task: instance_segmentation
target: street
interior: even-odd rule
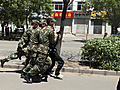
[[[80,47],[84,45],[85,42],[82,42],[81,38],[80,37],[76,37],[72,35],[64,35],[64,42],[62,42],[61,52],[61,56],[63,59],[63,60],[78,61],[79,60],[78,57],[79,53],[80,55],[79,50],[80,52]],[[17,47],[18,41],[12,41],[0,40],[0,58],[2,58],[6,57],[11,54],[11,53],[16,51],[17,49]]]
[[[62,73],[64,76],[63,80],[56,79],[52,77],[48,78],[48,82],[43,82],[43,81],[39,83],[35,83],[29,84],[24,82],[26,81],[22,79],[21,80],[19,70],[15,69],[10,69],[0,68],[0,90],[117,90],[115,89],[118,81],[118,76],[111,76],[95,75],[84,74],[82,75],[83,74],[73,73],[68,73],[62,72]]]
[[[0,90],[34,90],[116,90],[116,88],[119,76],[106,76],[100,75],[86,74],[74,73],[62,72],[62,73],[64,76],[63,80],[56,79],[52,77],[48,78],[48,82],[34,83],[31,84],[25,83],[25,80],[20,78],[20,71],[16,69],[10,69],[0,68]],[[71,37],[66,37],[64,38],[65,42],[62,42],[61,55],[61,57],[65,60],[71,60],[78,61],[78,57],[79,51],[81,46],[83,46],[85,42],[82,42],[81,38],[74,37],[70,38]],[[1,40],[0,43],[0,57],[1,59],[8,56],[9,55],[17,49],[17,45],[18,41],[5,41]],[[23,62],[19,60],[18,60],[19,62]],[[14,60],[14,64],[15,62],[16,60]]]

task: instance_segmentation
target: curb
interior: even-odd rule
[[[86,74],[90,74],[103,75],[108,76],[106,75],[116,76],[120,76],[120,71],[116,71],[102,70],[88,69],[72,68],[69,68],[63,67],[61,71],[62,72],[69,72],[73,73]],[[14,65],[7,64],[3,66],[5,67],[3,68],[8,68],[21,69],[25,66],[23,65],[16,65],[12,64]],[[57,67],[52,68],[55,70],[56,68]]]
[[[75,73],[86,74],[90,74],[103,75],[108,76],[106,75],[116,76],[120,76],[120,71],[112,71],[106,70],[102,70],[88,69],[84,69],[70,68],[62,68],[62,72],[68,72]]]

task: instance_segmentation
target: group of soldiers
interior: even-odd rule
[[[26,58],[24,68],[22,69],[21,78],[23,78],[29,83],[33,82],[31,80],[32,77],[35,77],[39,80],[37,81],[41,81],[41,77],[42,78],[44,77],[47,82],[48,75],[51,75],[52,69],[55,65],[55,61],[59,62],[58,63],[57,70],[56,68],[54,77],[58,78],[62,78],[64,76],[60,74],[60,71],[64,64],[64,62],[60,56],[58,55],[56,47],[57,41],[61,39],[61,35],[54,32],[55,31],[53,26],[55,21],[56,21],[53,17],[49,17],[45,19],[41,19],[40,21],[34,20],[32,21],[31,26],[30,28],[26,30],[19,41],[18,46],[16,52],[13,53],[6,58],[0,60],[1,62],[1,66],[3,69],[4,63],[17,58],[21,59],[22,56],[25,56]]]

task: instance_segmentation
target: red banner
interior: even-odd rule
[[[61,18],[62,16],[62,11],[55,11],[52,15],[51,13],[51,17],[57,18]],[[67,11],[66,16],[66,18],[74,18],[74,11]]]

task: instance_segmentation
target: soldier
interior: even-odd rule
[[[43,28],[47,25],[46,21],[47,20],[43,19],[41,20],[40,21],[40,27]]]
[[[63,75],[60,74],[60,70],[61,70],[64,64],[64,62],[60,56],[58,55],[57,50],[58,49],[55,49],[57,43],[58,41],[61,37],[61,35],[60,34],[56,34],[55,32],[56,36],[55,41],[56,39],[56,44],[55,43],[54,48],[50,48],[50,56],[52,60],[52,66],[44,73],[45,75],[50,74],[51,71],[52,73],[52,69],[55,65],[55,61],[59,62],[58,63],[57,69],[56,69],[54,77],[57,78],[63,78]],[[53,27],[55,20],[53,17],[49,17],[47,20],[47,23],[52,29],[54,32],[54,27]]]
[[[30,27],[27,31],[26,29],[26,33],[25,31],[24,33],[19,41],[17,51],[16,52],[11,54],[11,55],[4,59],[1,59],[1,67],[3,68],[5,62],[7,62],[11,60],[19,58],[20,60],[21,58],[21,56],[26,56],[25,64],[25,68],[26,67],[29,61],[29,54],[27,48],[27,46],[29,42],[30,38],[32,34],[32,30]],[[39,23],[37,21],[33,21],[31,25],[32,25],[32,28],[35,28],[36,27],[36,23],[37,24]],[[23,74],[21,74],[21,77],[23,77]]]
[[[52,62],[50,56],[49,58],[49,54],[48,52],[50,43],[54,43],[54,33],[52,29],[51,30],[50,26],[46,26],[39,30],[39,34],[37,30],[36,31],[36,32],[31,35],[35,38],[32,38],[31,36],[31,43],[33,43],[28,45],[30,45],[29,48],[30,52],[31,56],[30,54],[31,58],[29,64],[27,65],[25,69],[23,69],[23,72],[26,74],[24,78],[27,82],[31,83],[30,79],[32,75],[33,76],[37,76],[39,77],[39,73],[42,74],[44,72],[51,66]],[[41,78],[37,78],[39,79]]]

